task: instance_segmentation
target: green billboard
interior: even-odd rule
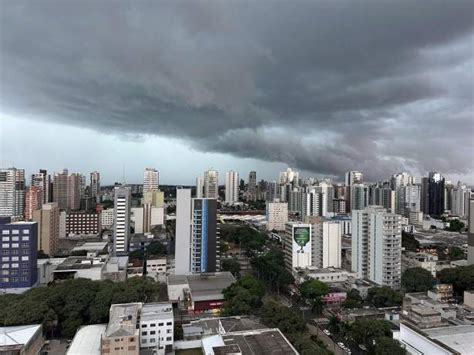
[[[310,228],[308,227],[294,227],[293,232],[293,237],[295,242],[301,247],[301,251],[303,251],[303,249],[310,240]]]

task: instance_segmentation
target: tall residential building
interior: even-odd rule
[[[400,187],[402,186],[406,186],[410,184],[415,184],[415,177],[406,172],[402,172],[393,175],[391,181],[391,188],[395,191]]]
[[[218,199],[219,195],[218,194],[218,171],[215,170],[211,168],[204,173],[204,193],[203,197],[206,198]]]
[[[445,179],[440,173],[436,172],[430,172],[428,179],[428,208],[426,213],[433,216],[439,216],[444,213],[445,205]]]
[[[239,173],[234,171],[228,171],[230,172],[226,172],[225,183],[225,203],[229,205],[232,205],[239,201]]]
[[[406,217],[408,216],[410,211],[419,212],[421,211],[421,185],[415,184],[410,184],[399,187],[396,192],[397,196],[396,203],[396,213],[404,215]]]
[[[25,213],[24,211],[25,220],[30,221],[33,217],[33,211],[41,208],[42,204],[42,191],[40,187],[33,186],[29,186],[31,187],[28,187],[25,195]]]
[[[369,187],[369,201],[368,205],[377,205],[382,206],[391,212],[395,212],[396,208],[396,195],[395,191],[391,189],[391,187],[384,184],[380,184],[373,185]]]
[[[1,258],[1,267],[2,273],[0,277],[0,289],[8,289],[29,288],[35,285],[37,281],[37,254],[38,226],[36,222],[11,222],[11,217],[0,217],[0,233],[2,240],[0,248]]]
[[[452,194],[451,210],[452,214],[462,217],[467,216],[469,197],[470,193],[466,186],[458,182],[458,183]]]
[[[80,208],[81,199],[85,194],[85,177],[81,174],[77,173],[73,173],[68,176],[68,186],[67,199],[68,205],[67,210],[79,210]]]
[[[57,203],[51,203],[43,204],[41,209],[33,211],[33,220],[38,223],[38,249],[51,256],[55,255],[57,251],[60,232],[60,211]]]
[[[204,178],[202,177],[197,177],[196,180],[196,193],[195,197],[198,198],[202,198],[204,193]]]
[[[217,200],[204,198],[202,199],[192,199],[192,206],[191,241],[191,272],[196,273],[217,272],[220,268],[219,250],[217,224]]]
[[[352,271],[356,272],[358,278],[367,279],[383,286],[388,286],[394,289],[400,289],[401,267],[401,216],[394,213],[388,213],[382,206],[371,206],[361,210],[356,210],[352,211]]]
[[[113,247],[114,255],[128,251],[128,247],[130,232],[130,224],[131,192],[129,187],[116,186],[114,192],[114,223],[114,243]]]
[[[0,217],[23,217],[25,200],[25,190],[26,186],[25,181],[25,174],[24,169],[19,169],[12,167],[14,168],[0,169]]]
[[[255,171],[251,171],[249,174],[248,189],[250,200],[256,200],[257,198],[257,175]]]
[[[301,193],[302,195],[301,216],[303,220],[308,216],[322,216],[323,204],[323,193],[320,188],[314,187],[308,192]]]
[[[163,208],[164,206],[164,192],[159,190],[155,190],[157,191],[148,191],[143,193],[143,197],[142,202],[143,205],[149,204],[153,207],[159,208]]]
[[[190,273],[191,267],[191,189],[178,188],[176,191],[176,225],[175,248],[175,275],[181,275]]]
[[[368,188],[365,184],[361,184],[357,183],[358,184],[352,184],[351,186],[350,193],[351,211],[364,209],[364,208],[368,206],[369,193]]]
[[[292,272],[294,268],[304,268],[312,265],[312,239],[311,224],[305,224],[294,222],[288,222],[285,227],[285,232],[283,235],[283,245],[284,249],[285,265],[288,271]]]
[[[68,177],[69,175],[67,169],[64,169],[62,173],[57,173],[54,175],[53,190],[53,201],[58,204],[59,209],[64,210],[69,209],[69,200],[68,195],[69,191],[68,182]]]
[[[146,168],[144,172],[143,183],[143,193],[151,191],[155,191],[159,190],[159,173],[156,169],[152,168]]]
[[[279,173],[279,183],[280,185],[291,184],[293,188],[299,186],[299,172],[297,171],[292,170],[291,168],[287,168],[287,170]]]
[[[50,175],[47,174],[47,170],[44,170],[40,169],[39,172],[31,175],[31,179],[30,186],[34,186],[40,188],[42,192],[42,199],[41,204],[52,202],[51,195],[51,180]]]
[[[96,171],[90,173],[90,195],[91,197],[95,197],[97,202],[99,202],[100,198],[101,190],[100,177],[100,173]]]
[[[341,261],[342,225],[339,221],[323,220],[312,225],[312,266],[320,268],[326,268],[330,267],[339,268],[341,267]]]
[[[285,230],[285,226],[288,220],[288,204],[285,202],[281,202],[277,199],[272,202],[267,202],[266,207],[267,230],[271,231],[274,230],[281,231]]]
[[[474,198],[470,198],[469,200],[468,207],[468,264],[470,265],[474,264]]]
[[[363,180],[363,173],[358,171],[350,171],[345,174],[345,186],[346,190],[345,194],[346,204],[346,213],[350,213],[353,205],[352,204],[352,200],[351,196],[352,192],[352,186],[355,184],[361,184]]]

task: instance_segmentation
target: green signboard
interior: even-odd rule
[[[303,247],[310,241],[310,228],[308,227],[294,227],[293,233],[294,241],[301,247],[301,251],[303,251]]]

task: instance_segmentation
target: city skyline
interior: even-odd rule
[[[258,168],[261,177],[268,179],[286,166],[315,175],[341,178],[346,170],[364,170],[368,180],[375,181],[397,171],[410,171],[419,176],[429,171],[439,171],[453,179],[473,183],[473,133],[472,47],[473,31],[472,4],[468,1],[458,1],[447,8],[442,1],[422,1],[415,4],[367,2],[364,7],[342,2],[265,5],[257,3],[242,7],[238,3],[154,4],[114,2],[113,11],[105,4],[44,2],[40,4],[16,2],[3,5],[1,15],[2,85],[0,165],[25,167],[28,171],[44,168],[57,171],[68,165],[72,170],[85,171],[85,159],[92,170],[100,170],[107,184],[121,176],[124,164],[127,180],[138,182],[142,167],[154,166],[182,179],[178,184],[192,184],[195,173],[212,166],[221,171],[236,170],[245,173]],[[163,183],[171,183],[170,177],[163,176]],[[51,17],[72,21],[49,21]],[[76,167],[66,162],[78,160]]]

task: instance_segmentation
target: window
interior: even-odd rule
[[[29,241],[29,236],[22,236],[22,240],[25,241]]]
[[[157,324],[154,323],[150,324],[150,327],[156,327],[156,325]]]
[[[3,249],[2,251],[2,255],[8,255],[9,254],[9,250],[7,250]]]
[[[164,323],[159,323],[159,325],[160,327],[164,325]]]
[[[19,243],[12,243],[12,248],[19,248]]]
[[[28,248],[29,247],[29,243],[27,242],[22,242],[21,244],[22,248]]]
[[[19,266],[19,264],[17,263],[12,263],[11,266],[11,268],[18,268]]]
[[[152,330],[154,331],[150,331],[150,335],[155,335],[156,333],[156,331]]]
[[[10,233],[10,231],[8,230],[2,230],[2,235],[9,235]]]
[[[7,249],[5,248],[9,248],[9,243],[2,243],[2,248]]]
[[[10,258],[8,257],[2,257],[2,262],[8,262]]]
[[[142,324],[142,326],[141,324],[142,328],[147,328],[147,324]]]
[[[27,256],[22,256],[22,259],[20,260],[24,261],[28,261],[29,259],[29,257]]]
[[[152,343],[156,342],[155,341],[155,338],[151,338],[150,341]]]
[[[3,264],[2,267],[2,269],[8,269],[9,268],[9,264]]]
[[[11,272],[12,275],[17,275],[18,274],[18,270],[16,269],[12,269]]]
[[[2,237],[2,241],[5,242],[6,242],[10,241],[10,237],[6,236],[7,237]]]
[[[12,282],[18,282],[18,277],[12,277]],[[21,281],[25,281],[27,280],[23,280]]]
[[[23,249],[22,252],[23,255],[28,255],[29,253],[29,249]]]
[[[171,341],[172,339],[172,337],[167,337],[166,339],[167,341]]]
[[[167,331],[168,334],[172,332],[171,328],[170,330],[169,328]]]
[[[19,234],[19,230],[13,230],[11,231],[13,235],[18,235]]]
[[[17,256],[12,256],[11,259],[13,261],[19,261],[19,257]]]
[[[148,335],[147,334],[146,330],[145,332],[144,330],[141,335],[144,336]]]
[[[147,342],[147,340],[146,339],[142,339],[141,342],[142,344],[146,344]]]
[[[23,234],[29,234],[30,230],[29,232],[29,229],[23,229],[22,233],[23,231]]]
[[[9,270],[2,270],[2,275],[9,275]]]
[[[11,252],[12,255],[18,255],[19,253],[20,252],[16,249],[12,249]]]
[[[12,236],[11,240],[14,241],[19,241],[19,236]]]
[[[172,325],[172,322],[168,322],[166,323],[168,326]]]

